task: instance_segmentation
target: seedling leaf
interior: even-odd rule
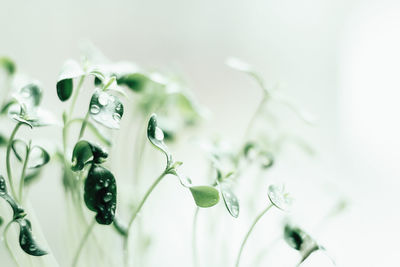
[[[39,246],[36,241],[32,234],[32,230],[30,221],[26,219],[22,219],[17,221],[19,223],[20,227],[20,232],[19,239],[20,247],[28,254],[34,256],[42,256],[48,254],[48,253]]]
[[[283,185],[280,186],[276,185],[270,185],[268,189],[268,196],[272,204],[278,208],[282,210],[287,211],[290,207],[292,203],[292,199],[286,191],[285,193],[285,189]]]
[[[215,205],[219,202],[219,191],[214,188],[210,186],[193,186],[189,188],[191,192],[197,206],[199,207],[206,208],[211,207]]]
[[[93,164],[89,171],[87,178],[85,182],[84,191],[84,198],[86,206],[91,210],[97,212],[95,219],[99,224],[108,225],[112,223],[114,219],[116,207],[116,196],[117,192],[115,179],[112,173],[103,167],[97,164]]]
[[[94,163],[101,163],[108,157],[108,153],[102,148],[96,145],[84,140],[82,140],[77,143],[76,144],[73,151],[72,160],[72,165],[71,167],[73,171],[79,171],[83,169],[88,160],[92,158]]]
[[[170,166],[172,163],[172,156],[164,142],[164,134],[162,129],[157,126],[157,118],[156,114],[152,114],[149,120],[147,130],[147,135],[150,142],[164,153],[167,159],[167,166]]]
[[[89,111],[92,118],[97,122],[109,128],[114,129],[120,129],[120,121],[123,115],[124,109],[123,105],[119,99],[115,96],[108,93],[104,91],[96,90],[91,99],[90,104]]]
[[[64,64],[64,65],[59,75],[59,77],[56,85],[57,89],[57,94],[60,100],[64,101],[68,100],[71,96],[73,91],[73,79],[81,76],[85,74],[84,70],[82,68],[79,63],[74,60],[67,60]]]
[[[220,185],[219,186],[224,203],[229,213],[235,218],[237,218],[239,215],[239,210],[240,210],[239,206],[239,202],[236,196],[232,191],[229,184],[226,183],[228,182],[222,182],[218,184]]]

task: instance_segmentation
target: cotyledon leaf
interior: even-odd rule
[[[26,219],[21,219],[16,221],[19,223],[20,228],[20,232],[19,239],[20,247],[28,254],[34,256],[42,256],[48,254],[48,253],[39,246],[36,241],[32,233],[32,229],[30,221]]]
[[[84,198],[86,206],[91,210],[97,212],[95,219],[100,224],[108,225],[112,223],[114,219],[116,207],[116,197],[117,191],[115,179],[112,173],[103,167],[97,164],[93,164],[89,171],[85,182],[84,191]]]
[[[157,126],[157,118],[156,114],[152,114],[149,120],[147,130],[147,135],[150,142],[164,153],[167,159],[167,166],[170,166],[172,163],[172,156],[164,142],[164,134],[162,130],[162,129]]]
[[[87,141],[83,140],[82,140],[77,143],[76,144],[73,151],[72,160],[72,164],[71,169],[74,171],[78,171],[82,170],[84,166],[90,158],[91,159],[92,159],[94,163],[101,163],[108,157],[108,153],[102,148],[99,146]]]
[[[214,188],[210,186],[191,186],[189,188],[191,192],[197,206],[199,207],[206,208],[211,207],[215,205],[219,202],[219,191]]]
[[[226,182],[220,182],[219,185],[220,190],[224,201],[224,203],[229,213],[236,219],[239,215],[239,210],[240,210],[239,206],[239,202],[236,196],[232,191],[230,185]]]
[[[114,129],[120,129],[120,121],[123,115],[124,109],[123,105],[119,98],[105,91],[96,90],[91,99],[90,104],[89,111],[92,118],[97,122],[109,128]]]
[[[73,91],[73,79],[84,75],[85,73],[83,69],[80,65],[79,63],[74,60],[67,60],[64,64],[64,65],[59,75],[59,77],[56,85],[57,89],[57,94],[60,100],[64,101],[68,100],[71,96]]]
[[[290,207],[293,201],[289,194],[285,191],[285,187],[282,185],[270,185],[268,189],[268,196],[272,204],[278,208],[282,210],[287,211]]]

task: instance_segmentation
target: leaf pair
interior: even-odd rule
[[[116,188],[116,182],[112,173],[108,170],[100,165],[108,157],[108,153],[104,149],[85,140],[81,140],[74,147],[72,158],[72,165],[71,169],[74,171],[82,171],[85,165],[91,163],[91,166],[85,181],[84,190],[84,197],[85,203],[89,210],[91,210],[97,213],[95,218],[98,223],[108,225],[112,223],[114,219],[116,207],[116,197],[117,193]]]
[[[34,256],[41,256],[49,254],[39,246],[36,241],[32,233],[32,229],[31,222],[25,218],[26,214],[25,212],[17,203],[8,193],[6,183],[4,177],[0,175],[0,196],[7,201],[13,210],[13,222],[17,222],[19,224],[20,228],[19,240],[20,246],[27,254]]]
[[[17,93],[13,94],[13,100],[6,104],[3,109],[8,110],[8,114],[15,120],[25,124],[32,128],[37,127],[47,126],[52,124],[56,124],[56,120],[52,114],[46,110],[42,109],[40,105],[42,98],[42,90],[37,83],[29,83],[21,88]]]
[[[214,188],[210,186],[195,186],[191,185],[191,182],[188,178],[184,179],[177,171],[177,167],[183,163],[179,162],[173,162],[172,156],[164,142],[164,134],[162,129],[158,127],[157,122],[157,117],[154,113],[150,118],[148,124],[147,131],[147,135],[150,142],[156,147],[163,152],[166,157],[167,163],[166,169],[167,173],[177,176],[180,180],[181,184],[189,189],[194,199],[197,206],[205,208],[215,206],[219,201],[219,192]]]

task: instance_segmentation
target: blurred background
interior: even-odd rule
[[[268,86],[279,85],[282,91],[300,106],[317,116],[317,123],[312,127],[300,125],[292,115],[283,113],[281,118],[293,132],[302,136],[316,151],[311,157],[295,148],[286,149],[276,167],[266,174],[269,180],[262,184],[255,211],[242,210],[241,217],[236,220],[226,215],[213,233],[216,239],[210,246],[207,235],[209,230],[199,226],[201,254],[208,266],[231,266],[244,233],[257,212],[267,204],[266,188],[273,179],[282,179],[288,184],[296,200],[293,216],[321,242],[339,266],[399,266],[398,247],[400,217],[396,203],[400,203],[399,187],[400,129],[398,125],[400,74],[400,2],[393,0],[329,0],[195,1],[172,0],[168,1],[27,1],[0,1],[0,53],[15,60],[19,70],[41,81],[45,89],[44,105],[60,117],[63,108],[57,98],[55,86],[62,63],[69,58],[80,59],[80,43],[91,41],[111,60],[131,60],[143,66],[174,70],[183,75],[200,103],[209,109],[210,115],[196,134],[206,136],[217,134],[235,142],[241,137],[262,93],[251,79],[227,67],[224,63],[229,56],[235,56],[252,65],[264,78]],[[175,179],[168,179],[144,210],[147,231],[153,235],[154,244],[144,266],[191,266],[190,234],[194,209],[190,195],[178,190]],[[48,243],[61,266],[68,266],[69,257],[64,252],[62,224],[65,216],[59,166],[49,166],[44,178],[32,188],[29,198]],[[294,266],[298,256],[282,242],[270,248],[271,243],[279,234],[271,221],[280,221],[284,214],[273,210],[270,221],[265,217],[258,227],[243,256],[243,266]],[[205,164],[188,138],[173,147],[176,157],[184,161],[184,169],[196,182],[196,175],[208,173],[201,168]],[[335,206],[346,200],[346,209],[319,225]],[[60,138],[60,128],[40,130],[41,138]],[[122,177],[129,165],[116,162],[116,173]],[[208,219],[205,211],[200,216],[199,224]],[[325,266],[311,261],[306,266]],[[219,255],[224,255],[225,263],[218,262]],[[154,155],[149,145],[149,160]],[[259,263],[254,260],[267,254]],[[220,246],[222,238],[229,244]],[[160,155],[160,170],[164,161]]]

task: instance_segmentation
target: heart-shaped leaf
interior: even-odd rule
[[[236,219],[239,215],[239,210],[240,210],[239,206],[239,202],[236,196],[232,191],[230,185],[226,182],[220,182],[219,185],[220,191],[226,207],[229,213]]]
[[[219,202],[219,192],[214,187],[208,186],[193,186],[188,188],[190,189],[190,190],[197,206],[199,207],[206,208],[211,207],[215,205]]]
[[[82,170],[89,159],[92,159],[94,163],[101,163],[108,157],[108,153],[102,148],[100,146],[96,145],[84,140],[82,140],[77,143],[76,144],[73,151],[72,160],[72,165],[71,167],[73,171],[78,171]]]
[[[28,146],[23,140],[19,139],[14,139],[12,142],[11,147],[14,153],[14,154],[18,160],[18,161],[22,162],[25,157],[26,154],[28,149]]]
[[[109,128],[114,129],[120,129],[120,121],[123,115],[124,109],[123,105],[119,99],[115,96],[108,93],[108,92],[97,90],[96,91],[91,98],[89,111],[92,118],[97,122]]]
[[[116,196],[117,192],[115,179],[112,173],[103,167],[97,164],[93,164],[89,171],[87,178],[85,182],[84,191],[84,198],[86,206],[91,210],[97,213],[96,217],[96,221],[100,224],[108,225],[112,223],[114,219],[116,207]]]
[[[285,191],[285,187],[282,185],[270,185],[268,189],[268,196],[272,204],[278,208],[285,211],[289,209],[293,201],[289,194]]]
[[[60,100],[64,101],[68,100],[71,96],[73,91],[73,79],[79,77],[83,76],[85,73],[79,63],[74,60],[70,60],[66,61],[59,75],[59,77],[56,85],[57,89],[57,94]]]
[[[39,246],[36,241],[34,237],[33,237],[31,224],[29,220],[25,219],[23,219],[16,221],[19,223],[20,227],[20,232],[19,239],[20,247],[28,254],[34,256],[42,256],[48,254],[48,253]]]
[[[157,126],[157,118],[156,114],[152,114],[149,120],[147,130],[147,135],[150,142],[164,153],[167,159],[167,166],[170,166],[172,163],[172,156],[164,142],[164,134],[162,129]]]
[[[16,66],[15,64],[10,58],[6,57],[1,57],[0,60],[0,67],[7,71],[8,75],[13,75],[16,71]]]

